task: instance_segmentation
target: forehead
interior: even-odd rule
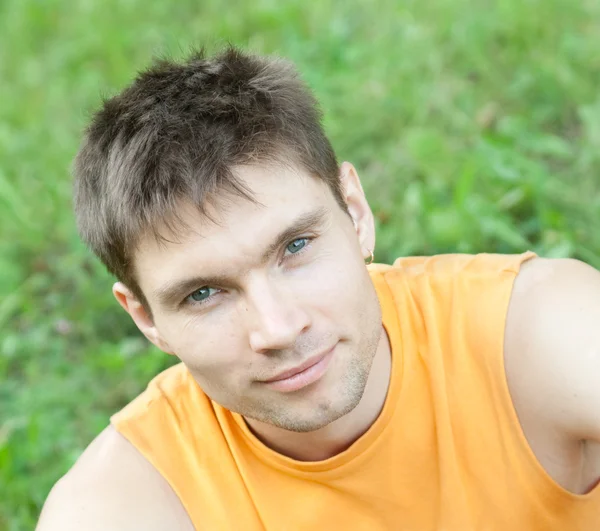
[[[233,274],[243,268],[248,267],[279,233],[300,216],[321,207],[331,211],[339,208],[325,182],[292,167],[278,167],[245,166],[235,169],[236,176],[249,191],[253,200],[230,195],[217,199],[206,207],[208,216],[203,216],[194,205],[182,202],[177,213],[182,222],[182,228],[176,232],[163,230],[164,239],[160,242],[152,237],[143,238],[136,250],[134,259],[136,275],[141,288],[146,293],[163,283],[182,276],[201,273],[215,275]]]

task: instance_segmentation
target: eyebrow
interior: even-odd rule
[[[231,283],[231,279],[223,275],[212,275],[208,277],[200,276],[169,282],[152,292],[160,305],[172,309],[176,308],[181,302],[185,296],[189,295],[193,290],[205,286],[223,286]],[[324,224],[329,210],[324,207],[320,207],[312,211],[300,215],[278,234],[274,240],[266,249],[261,259],[262,264],[266,262],[284,245],[301,234]]]

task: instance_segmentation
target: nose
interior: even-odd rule
[[[290,291],[278,289],[265,280],[253,284],[246,292],[246,298],[249,333],[249,342],[252,349],[258,353],[267,353],[274,350],[280,350],[292,347],[298,338],[310,325],[310,319],[308,314]]]

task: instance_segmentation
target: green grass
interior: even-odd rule
[[[530,248],[545,256],[575,256],[600,268],[600,38],[600,3],[590,0],[433,0],[320,2],[260,0],[242,2],[107,0],[3,0],[0,4],[0,456],[0,530],[32,529],[51,485],[69,468],[86,444],[106,425],[108,416],[137,394],[151,377],[173,360],[148,347],[110,295],[110,278],[78,241],[71,212],[69,164],[77,148],[81,129],[102,96],[115,93],[157,53],[182,57],[192,46],[207,45],[211,50],[229,41],[258,52],[281,54],[294,60],[321,101],[326,114],[326,127],[340,158],[354,162],[362,176],[379,224],[377,260],[390,262],[395,256],[444,252],[521,252]]]

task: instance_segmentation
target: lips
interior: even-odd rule
[[[306,370],[320,362],[332,349],[332,347],[326,351],[310,358],[308,360],[294,368],[284,371],[273,377],[269,379],[262,381],[266,383],[274,382],[287,379]]]
[[[262,384],[268,387],[273,391],[287,393],[298,391],[315,383],[321,379],[327,371],[330,362],[334,354],[335,346],[324,352],[310,358],[305,362],[293,368],[279,373],[270,379],[261,381]]]

